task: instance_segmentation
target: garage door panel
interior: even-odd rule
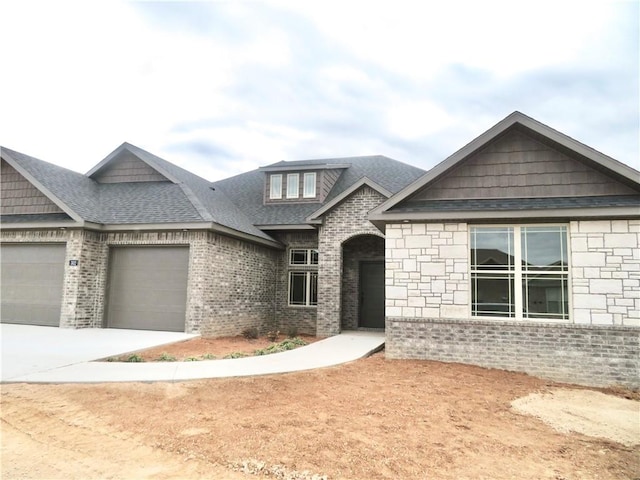
[[[107,327],[175,331],[184,331],[187,295],[188,267],[189,251],[187,247],[120,247],[112,249],[110,260],[109,294],[107,310]]]
[[[2,323],[16,323],[34,325],[59,326],[62,300],[66,246],[62,244],[2,244],[1,249],[0,299],[1,317]]]

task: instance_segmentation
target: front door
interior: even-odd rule
[[[384,328],[385,324],[385,278],[384,261],[372,261],[368,262],[361,262],[360,267],[359,297],[360,301],[359,316],[359,327],[370,328]]]

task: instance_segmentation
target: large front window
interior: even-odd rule
[[[505,227],[472,227],[470,240],[472,311],[473,316],[505,317],[518,319],[527,318],[538,318],[568,320],[569,316],[568,293],[568,271],[567,230],[565,226],[507,226]]]

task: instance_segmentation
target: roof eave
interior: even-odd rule
[[[352,165],[347,163],[339,164],[326,164],[318,163],[320,164],[300,165],[289,165],[267,166],[258,168],[259,171],[268,172],[302,171],[311,170],[319,170],[340,169],[344,169],[348,168]]]
[[[595,219],[605,218],[610,219],[631,218],[635,219],[640,218],[640,213],[635,206],[627,207],[601,207],[546,209],[473,211],[439,211],[370,213],[368,219],[376,225],[381,224],[423,221],[427,222],[438,221],[464,221],[468,220],[479,221],[492,221],[512,219],[548,219],[556,220],[579,219]]]
[[[265,224],[263,225],[254,225],[259,229],[265,231],[273,231],[294,230],[315,230],[315,227],[309,224]]]

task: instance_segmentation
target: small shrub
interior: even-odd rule
[[[216,359],[216,356],[214,354],[208,353],[203,355],[200,357],[204,360],[211,360]]]
[[[222,357],[225,359],[235,359],[240,358],[247,357],[247,354],[240,352],[234,352]]]
[[[290,339],[286,339],[279,343],[275,343],[263,349],[259,349],[254,351],[254,355],[258,356],[271,354],[278,353],[297,348],[297,347],[306,345],[307,343],[303,340],[297,337]]]
[[[268,333],[267,331],[266,337],[272,342],[273,342],[277,341],[278,337],[279,337],[280,333],[279,331],[269,331]]]
[[[136,354],[133,354],[128,357],[127,356],[126,362],[130,362],[135,363],[140,362],[144,362],[144,360],[140,355]]]
[[[166,362],[174,362],[178,359],[176,357],[165,352],[163,352],[157,360],[157,361]]]
[[[248,327],[241,331],[242,336],[248,340],[253,339],[257,339],[259,336],[259,332],[257,328],[255,327]]]
[[[289,326],[286,333],[288,338],[293,338],[298,336],[298,328],[294,326]]]
[[[188,357],[183,360],[186,362],[194,362],[199,361],[202,359],[198,357]]]

